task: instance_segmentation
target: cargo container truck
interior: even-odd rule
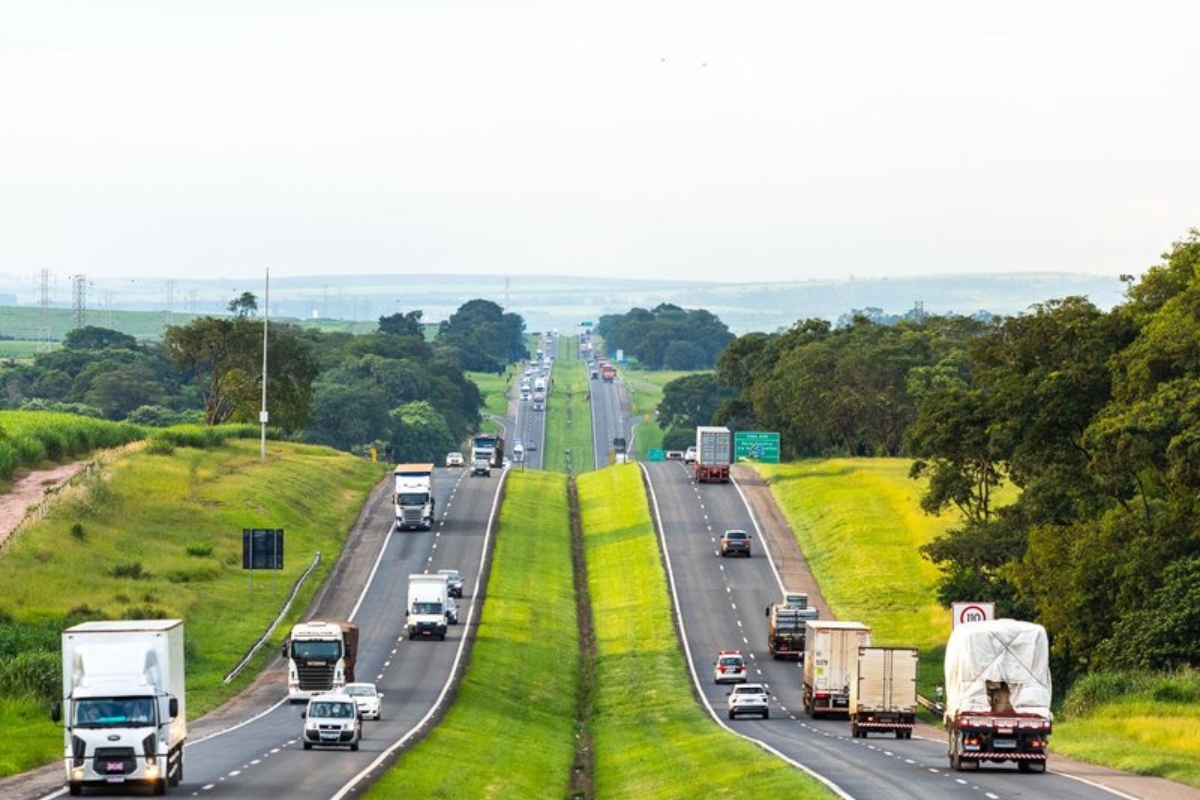
[[[472,440],[472,462],[480,459],[485,460],[494,468],[502,468],[503,464],[505,443],[503,437],[497,434],[489,433],[481,433],[475,435]]]
[[[447,574],[410,574],[408,578],[408,597],[405,612],[406,631],[409,639],[424,638],[434,638],[444,641],[449,625],[458,623],[457,605],[451,596]]]
[[[701,426],[696,430],[696,458],[693,466],[696,482],[729,482],[732,451],[732,434],[727,427]]]
[[[860,647],[850,681],[849,714],[852,738],[866,738],[870,732],[893,733],[896,739],[910,739],[915,724],[918,705],[917,690],[919,651],[915,647]]]
[[[66,773],[70,795],[80,795],[84,787],[147,786],[156,795],[163,795],[168,786],[176,786],[183,780],[184,748],[187,735],[184,658],[184,624],[180,619],[93,621],[70,627],[62,633],[62,700],[52,709],[52,718],[63,723]]]
[[[815,718],[831,714],[848,714],[850,702],[850,684],[860,648],[871,645],[871,628],[860,622],[824,621],[809,620],[806,624],[802,687],[804,709],[810,717]]]
[[[430,463],[411,463],[397,465],[394,470],[394,500],[396,523],[397,528],[401,530],[431,530],[433,526],[435,501],[433,491],[434,465]]]
[[[359,635],[358,625],[352,622],[333,620],[311,620],[293,625],[289,637],[282,645],[282,655],[288,662],[288,697],[291,702],[302,702],[317,694],[334,691],[355,680],[354,672],[357,654]]]
[[[945,654],[945,696],[944,723],[948,733],[948,754],[950,767],[955,771],[977,767],[984,761],[1015,762],[1021,772],[1045,772],[1052,727],[1049,647],[1045,628],[1035,623],[1006,619],[962,623],[956,626],[949,639]]]
[[[819,613],[817,608],[809,606],[807,594],[796,592],[785,593],[782,600],[767,607],[766,612],[768,619],[767,639],[769,651],[775,659],[791,659],[798,660],[803,657],[807,621],[818,619]]]

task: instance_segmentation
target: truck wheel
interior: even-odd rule
[[[163,796],[166,792],[166,779],[159,779],[154,782],[153,789],[153,796]]]
[[[82,793],[82,787],[81,783],[77,782],[69,782],[69,794],[73,796],[80,796]]]
[[[900,729],[896,729],[895,734],[895,739],[901,739],[905,738],[904,731]]]
[[[312,745],[310,742],[306,741],[304,742],[303,743],[303,749],[307,751],[312,749]]]

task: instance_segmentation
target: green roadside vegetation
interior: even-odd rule
[[[590,727],[594,744],[596,797],[639,797],[672,798],[785,796],[795,798],[829,797],[828,790],[812,778],[719,727],[697,704],[673,624],[668,589],[639,467],[629,464],[580,476],[577,482],[583,525],[597,648],[595,706]]]
[[[573,763],[579,643],[575,609],[566,478],[559,473],[509,471],[492,566],[470,663],[448,715],[365,794],[367,800],[402,797],[563,798],[566,794]],[[436,643],[415,642],[404,646],[442,646]]]
[[[668,383],[683,376],[695,373],[684,371],[658,370],[648,370],[627,366],[620,368],[620,378],[624,381],[630,392],[631,414],[638,423],[635,431],[634,440],[637,458],[645,461],[651,448],[661,448],[664,432],[656,423],[656,409],[663,396],[663,387]]]
[[[777,465],[755,464],[754,468],[763,476],[792,527],[823,594],[838,619],[858,619],[871,625],[876,644],[921,648],[920,690],[928,696],[942,682],[944,646],[951,627],[950,613],[936,599],[937,568],[919,555],[918,548],[959,522],[953,516],[929,517],[918,505],[923,484],[908,477],[910,460],[873,458],[810,460]],[[1170,675],[1092,675],[1058,697],[1052,752],[1119,769],[1200,786],[1200,672],[1188,671]]]
[[[493,415],[503,417],[508,415],[508,398],[507,393],[511,380],[511,372],[507,371],[501,374],[478,372],[466,372],[466,377],[478,386],[484,401],[484,407],[480,410],[483,417],[483,430],[488,431],[498,430],[500,426],[488,418]]]
[[[571,474],[579,474],[596,469],[592,440],[592,422],[590,402],[590,381],[574,341],[569,339],[560,342],[552,372],[552,391],[547,395],[543,460],[543,470]]]
[[[230,439],[210,447],[177,446],[170,435],[158,434],[155,439],[96,457],[98,467],[90,476],[60,493],[43,518],[31,523],[6,543],[0,565],[0,686],[0,727],[23,732],[0,751],[0,777],[16,773],[61,758],[62,731],[49,720],[45,698],[57,696],[61,687],[60,631],[67,625],[89,618],[185,618],[189,716],[199,717],[242,689],[276,651],[287,627],[282,625],[239,677],[227,685],[222,681],[272,623],[295,582],[320,552],[321,562],[303,585],[286,621],[295,621],[328,576],[346,536],[373,487],[385,476],[388,468],[324,447],[268,442],[267,460],[260,460],[258,439]],[[286,538],[284,570],[249,574],[242,570],[243,528],[283,528]],[[14,636],[37,637],[37,641],[12,642]],[[26,654],[12,659],[7,647]],[[185,430],[178,441],[193,439]]]

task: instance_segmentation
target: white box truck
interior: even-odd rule
[[[863,623],[853,622],[811,620],[806,622],[805,641],[805,654],[803,660],[803,704],[806,712],[812,719],[831,713],[847,714],[849,709],[850,684],[860,648],[871,645],[871,629]]]
[[[429,638],[445,639],[448,625],[457,624],[458,620],[456,601],[450,595],[448,580],[446,574],[409,574],[408,598],[405,613],[408,639]]]
[[[430,463],[410,463],[397,465],[394,470],[394,499],[396,523],[397,528],[401,530],[429,530],[433,528],[435,502],[433,491],[434,464]]]
[[[158,796],[182,781],[184,744],[187,736],[184,661],[184,623],[177,620],[145,620],[93,621],[70,627],[62,633],[63,696],[52,712],[53,720],[63,723],[66,773],[70,795],[80,795],[85,786],[145,785]]]
[[[849,714],[852,738],[866,738],[870,732],[893,733],[896,739],[910,739],[915,724],[918,705],[917,694],[919,651],[913,647],[860,647],[850,684]]]

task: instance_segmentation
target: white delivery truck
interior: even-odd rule
[[[860,648],[871,645],[871,628],[860,622],[824,621],[810,620],[806,622],[803,666],[803,707],[810,717],[816,718],[829,713],[847,714],[849,709],[850,685]]]
[[[145,620],[93,621],[70,627],[62,633],[63,698],[53,709],[52,719],[63,722],[66,772],[70,795],[80,795],[85,786],[147,785],[158,796],[182,781],[184,744],[187,736],[184,661],[184,623],[177,620]]]
[[[917,691],[919,651],[914,647],[860,647],[850,684],[849,713],[852,738],[866,738],[870,732],[892,733],[898,739],[910,739],[915,723],[918,704]]]
[[[410,463],[397,465],[394,470],[394,498],[396,525],[399,530],[429,530],[433,527],[434,509],[435,504],[433,490],[434,465],[430,463]]]
[[[408,639],[429,638],[445,639],[448,625],[458,623],[457,604],[450,594],[447,575],[443,574],[409,574],[408,598],[405,613]]]

